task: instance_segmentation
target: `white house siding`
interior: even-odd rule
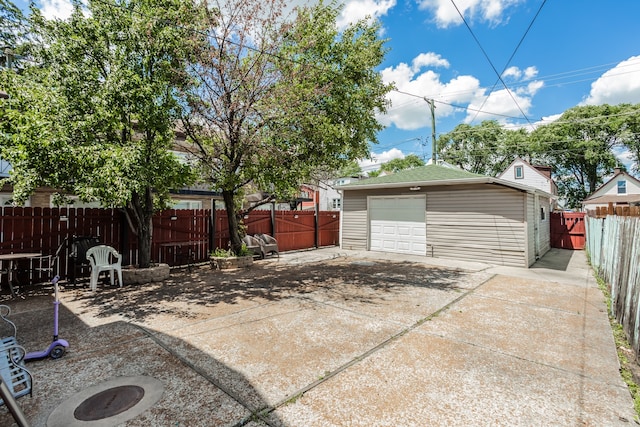
[[[530,187],[539,189],[548,193],[553,194],[553,188],[552,181],[530,165],[526,163],[514,162],[508,169],[499,176],[499,178],[505,180],[519,184],[530,186]],[[516,179],[514,170],[516,166],[523,166],[523,178],[519,179]]]
[[[450,258],[486,262],[494,264],[517,266],[528,266],[527,251],[528,236],[525,227],[525,193],[510,189],[493,186],[483,186],[471,189],[431,192],[427,194],[427,254],[435,257]]]
[[[626,193],[623,193],[628,195],[635,194],[640,194],[640,185],[624,175],[620,175],[612,179],[599,188],[597,192],[597,196],[618,196],[618,181],[626,181]]]
[[[341,228],[341,233],[342,237],[341,244],[341,248],[352,250],[367,250],[367,232],[368,228],[367,207],[367,197],[366,193],[354,191],[349,191],[346,197],[343,198],[343,202],[341,218],[342,223]]]

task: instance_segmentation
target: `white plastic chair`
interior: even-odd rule
[[[109,272],[112,287],[114,284],[114,272],[118,272],[118,281],[121,288],[122,286],[122,275],[121,266],[122,256],[114,248],[106,245],[100,245],[89,248],[87,251],[86,255],[91,267],[90,289],[94,292],[97,288],[98,277],[101,272]]]

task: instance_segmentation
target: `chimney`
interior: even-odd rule
[[[614,174],[617,175],[621,173],[621,169],[619,167],[615,167],[617,168],[614,168]]]
[[[552,168],[549,166],[536,165],[532,165],[532,166],[549,179],[551,179]]]

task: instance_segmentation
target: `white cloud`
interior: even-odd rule
[[[450,64],[446,59],[442,59],[441,55],[431,52],[427,53],[422,53],[412,60],[412,72],[418,72],[422,68],[428,66],[438,67],[443,67],[448,68]]]
[[[511,90],[509,92],[505,89],[492,91],[488,98],[483,94],[469,103],[469,110],[464,122],[480,122],[484,120],[495,120],[504,124],[510,122],[510,118],[523,118],[523,112],[526,116],[532,105],[532,97],[545,85],[540,81],[534,81]]]
[[[589,95],[581,105],[591,105],[629,103],[635,104],[640,102],[640,56],[635,56],[621,62],[617,66],[606,72],[591,85],[591,90]]]
[[[502,75],[503,79],[509,78],[520,79],[522,75],[522,71],[517,67],[513,66],[508,68],[504,71]]]
[[[524,79],[527,80],[535,78],[538,74],[538,70],[536,67],[532,66],[528,67],[523,71]]]
[[[339,29],[344,29],[350,24],[369,17],[376,19],[387,14],[390,9],[395,6],[397,0],[353,0],[344,2],[344,7],[341,14],[337,19],[337,25]]]
[[[364,159],[358,162],[359,166],[360,166],[362,171],[366,172],[379,169],[380,165],[389,161],[393,159],[399,158],[401,159],[405,157],[401,150],[396,148],[392,148],[391,150],[380,153],[370,152],[370,159]]]
[[[436,53],[422,53],[413,59],[411,67],[405,63],[401,63],[394,67],[388,67],[381,72],[384,83],[394,83],[397,90],[389,93],[388,98],[391,104],[386,115],[379,116],[379,121],[386,126],[393,124],[400,129],[407,130],[413,130],[430,125],[430,117],[428,104],[424,99],[416,96],[425,96],[431,99],[452,104],[466,103],[473,99],[479,89],[479,82],[474,76],[459,76],[447,82],[443,82],[439,74],[429,69],[421,72],[421,68],[427,65],[449,67],[449,62]],[[451,114],[455,111],[454,107],[444,104],[439,104],[436,109],[438,117],[443,117]],[[412,96],[404,93],[416,95]]]
[[[530,80],[537,75],[537,70],[534,66],[523,69],[511,67],[505,71],[504,76],[510,83],[511,96],[505,89],[493,91],[486,100],[487,89],[481,87],[478,78],[468,75],[460,75],[447,82],[442,80],[441,75],[429,69],[422,68],[439,66],[449,68],[449,62],[433,52],[419,54],[411,62],[411,66],[405,63],[401,63],[394,67],[389,67],[381,71],[384,83],[394,83],[397,90],[390,92],[387,97],[391,104],[386,114],[378,117],[379,122],[385,126],[393,125],[402,130],[414,130],[431,125],[429,107],[424,97],[436,100],[436,117],[441,118],[449,116],[468,106],[466,123],[491,119],[507,124],[509,117],[522,117],[522,110],[526,115],[532,106],[532,98],[545,85],[541,80]],[[482,110],[482,114],[475,111]]]
[[[444,28],[453,25],[458,25],[462,24],[462,20],[458,11],[468,20],[482,20],[496,25],[505,20],[504,13],[506,9],[521,2],[523,0],[458,0],[455,4],[458,10],[456,8],[451,0],[419,0],[418,2],[420,9],[430,9],[434,14],[434,20],[439,27]]]
[[[48,19],[66,19],[70,16],[73,11],[73,6],[69,0],[42,0],[42,4],[41,9],[43,16]]]

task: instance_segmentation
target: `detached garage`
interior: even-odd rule
[[[343,197],[341,221],[341,247],[348,249],[388,252],[485,262],[495,264],[528,267],[550,249],[549,209],[552,196],[540,190],[491,177],[474,174],[455,168],[436,165],[428,165],[423,167],[402,171],[392,175],[363,180],[340,187]]]

